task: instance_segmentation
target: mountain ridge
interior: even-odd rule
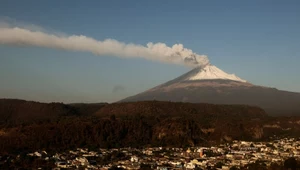
[[[300,115],[300,93],[279,90],[275,88],[255,85],[245,80],[239,78],[240,80],[225,79],[223,75],[220,77],[216,76],[210,77],[201,77],[197,80],[190,78],[204,71],[201,68],[196,68],[174,79],[150,89],[136,95],[128,97],[117,102],[153,101],[151,100],[163,101],[182,102],[201,103],[224,104],[240,104],[256,106],[263,108],[268,113],[272,115]],[[212,65],[208,66],[212,68]],[[209,72],[208,75],[212,75]]]

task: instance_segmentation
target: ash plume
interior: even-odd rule
[[[30,29],[27,27],[13,26],[4,22],[0,22],[0,44],[44,47],[49,48],[76,51],[90,52],[96,55],[102,56],[103,55],[120,57],[125,58],[144,58],[144,59],[174,64],[185,65],[191,67],[195,67],[204,66],[210,63],[206,55],[200,55],[195,53],[191,50],[186,48],[181,44],[175,44],[170,47],[163,43],[154,43],[150,42],[146,45],[142,45],[129,43],[128,44],[112,39],[108,39],[101,41],[82,35],[69,35],[71,36],[53,34],[49,33],[42,29],[34,30]]]

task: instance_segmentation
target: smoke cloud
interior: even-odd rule
[[[60,35],[48,33],[42,29],[34,30],[25,27],[12,26],[9,24],[0,22],[0,44],[15,45],[33,46],[50,48],[57,49],[76,51],[90,52],[94,54],[99,56],[104,55],[120,57],[127,58],[144,58],[144,59],[162,62],[189,66],[191,67],[204,66],[210,63],[207,56],[194,53],[192,50],[186,48],[181,44],[175,44],[170,47],[163,43],[154,43],[150,42],[145,46],[137,44],[131,44],[133,43],[126,44],[113,39],[108,39],[101,41],[96,40],[92,38],[81,35],[74,35],[68,36],[64,35]]]

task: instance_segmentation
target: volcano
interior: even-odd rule
[[[184,102],[197,103],[228,104],[237,104],[257,106],[262,108],[271,115],[300,115],[300,93],[291,92],[279,90],[275,88],[254,85],[239,77],[233,74],[229,74],[225,72],[213,65],[209,64],[204,67],[198,67],[179,77],[158,86],[136,95],[121,100],[120,102],[149,101],[153,100],[162,101]]]

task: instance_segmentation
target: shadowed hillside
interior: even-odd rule
[[[0,99],[0,125],[12,126],[24,124],[28,124],[42,122],[52,121],[62,117],[71,116],[92,115],[102,107],[106,104],[105,103],[89,104],[69,104],[69,105],[61,103],[44,103],[14,99]]]
[[[181,146],[207,145],[219,142],[227,142],[238,139],[249,140],[265,140],[274,135],[285,136],[299,136],[300,128],[300,119],[296,117],[269,117],[261,108],[242,105],[225,105],[163,102],[154,101],[129,103],[99,104],[73,104],[67,105],[60,103],[52,103],[48,104],[18,100],[9,100],[1,99],[0,119],[2,120],[0,126],[0,152],[17,152],[25,150],[40,150],[38,149],[56,150],[83,147],[96,148],[101,147],[106,148],[131,146],[131,147],[154,146]]]
[[[78,115],[78,112],[73,108],[67,105],[60,103],[50,103],[48,104],[30,101],[11,99],[0,99],[0,114],[1,118],[0,121],[0,125],[7,125],[11,126],[21,124],[28,124],[28,123],[49,121],[55,119],[59,117],[64,116]]]

